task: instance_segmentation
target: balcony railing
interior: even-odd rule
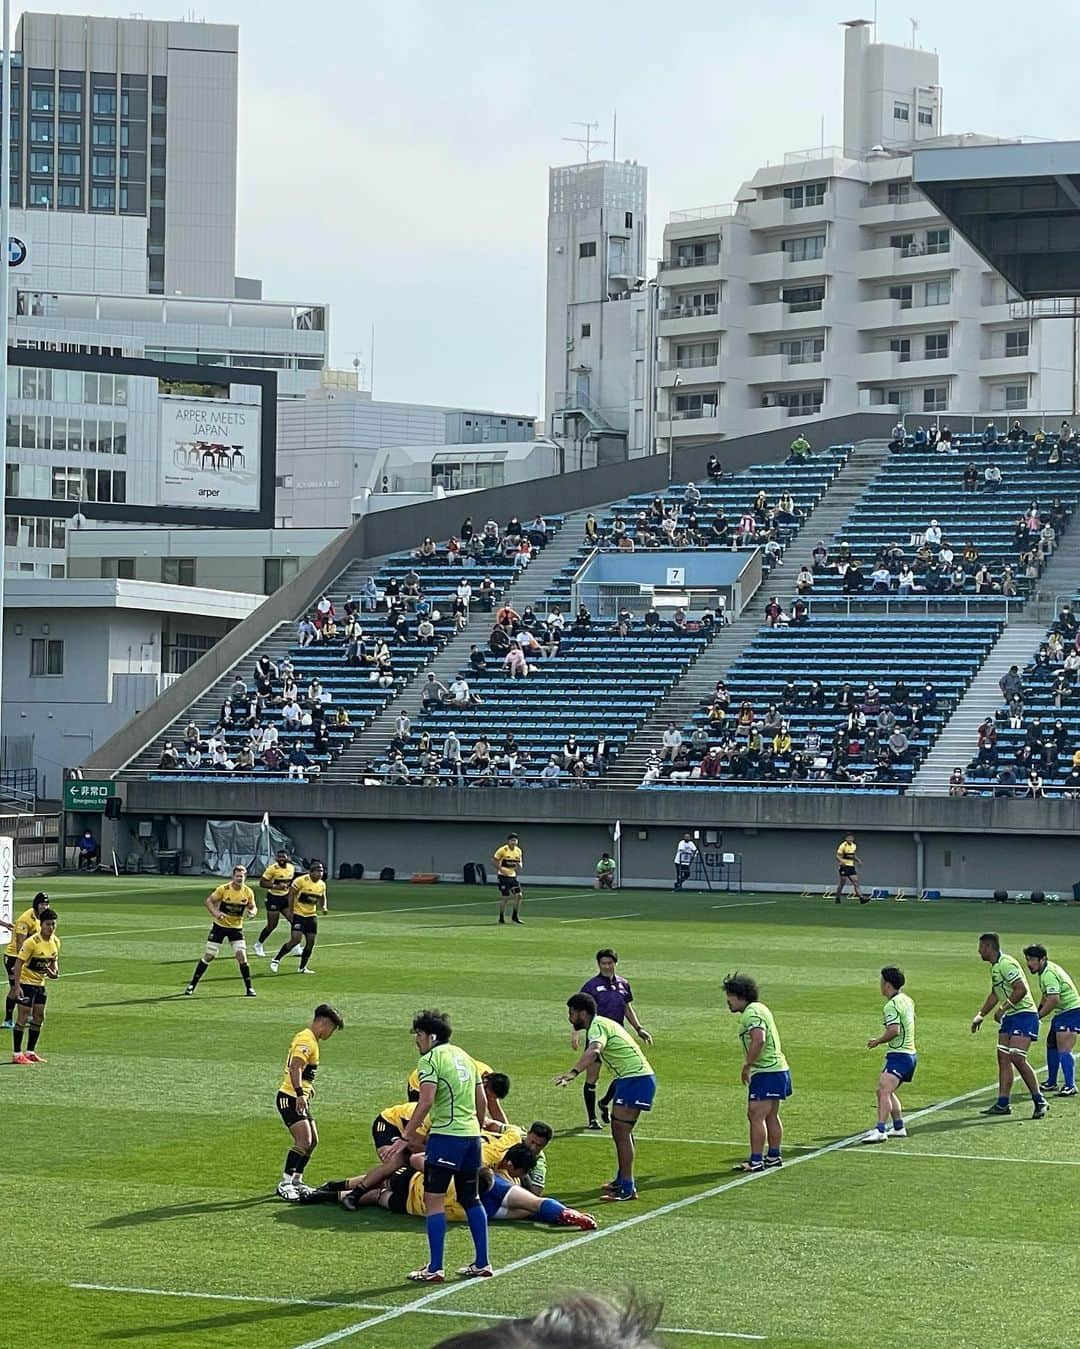
[[[787,355],[787,364],[792,365],[821,363],[823,358],[823,351],[815,351],[811,352],[791,353],[780,352],[781,355]]]
[[[704,317],[717,315],[719,311],[719,303],[707,303],[699,305],[686,304],[661,307],[658,312],[660,319],[674,319]]]
[[[669,215],[669,223],[673,224],[718,218],[728,218],[734,215],[736,208],[736,203],[726,203],[673,211]]]
[[[720,260],[720,249],[709,250],[702,254],[697,254],[687,257],[678,257],[661,260],[660,267],[661,271],[678,270],[717,265]]]
[[[701,408],[675,409],[670,412],[670,420],[676,421],[715,418],[718,414],[718,405],[705,405]]]
[[[920,256],[931,256],[949,253],[951,249],[951,241],[940,243],[928,244],[918,241],[899,247],[899,253],[901,257],[906,258]]]
[[[682,358],[672,362],[661,363],[660,369],[664,372],[699,369],[712,367],[717,365],[719,361],[719,353],[708,356],[698,356]]]
[[[811,162],[824,159],[845,157],[843,147],[838,145],[821,145],[802,150],[788,152],[784,153],[784,164]]]

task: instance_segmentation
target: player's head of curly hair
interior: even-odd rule
[[[759,996],[759,990],[756,982],[751,976],[732,971],[723,981],[723,992],[738,998],[744,1002],[749,1003],[757,1001]]]
[[[425,1009],[415,1015],[412,1022],[412,1033],[421,1033],[433,1035],[439,1045],[450,1041],[452,1033],[450,1018],[447,1014],[437,1009]]]
[[[881,978],[892,987],[898,990],[902,989],[906,981],[903,971],[898,967],[883,967],[880,972]]]
[[[591,1294],[576,1294],[558,1301],[532,1318],[502,1323],[496,1328],[464,1332],[441,1342],[437,1349],[658,1349],[659,1343],[654,1337],[663,1304],[645,1302],[633,1294],[623,1303]]]

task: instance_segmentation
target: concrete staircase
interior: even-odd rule
[[[996,712],[1004,703],[997,683],[1013,663],[1022,668],[1034,655],[1045,633],[1045,624],[1026,619],[1012,621],[1006,626],[948,721],[913,779],[911,790],[915,795],[944,796],[948,794],[948,780],[955,766],[965,767],[977,750],[977,728],[986,717]]]
[[[1045,629],[1057,615],[1061,604],[1055,604],[1055,597],[1060,596],[1062,603],[1080,593],[1080,518],[1074,517],[1039,580],[1036,595],[1024,608],[1025,619],[1040,621]]]
[[[451,638],[437,654],[402,686],[398,694],[347,747],[327,771],[325,780],[356,782],[368,768],[381,761],[392,736],[397,718],[403,710],[415,724],[421,712],[421,696],[428,672],[434,672],[439,681],[448,684],[467,663],[470,646],[474,643],[485,647],[494,617],[475,608],[466,629]],[[539,603],[550,584],[559,576],[582,546],[584,522],[590,510],[584,509],[565,516],[563,526],[507,594],[508,599],[519,612],[530,603],[540,612]],[[373,567],[367,563],[352,564],[362,569],[358,581]],[[591,507],[594,513],[603,507]]]
[[[777,594],[787,606],[794,592],[794,579],[803,565],[810,566],[814,549],[821,538],[828,542],[846,520],[851,510],[888,456],[887,439],[860,442],[812,511],[778,567],[774,567],[742,614],[730,625],[722,629],[671,691],[656,707],[605,778],[605,785],[629,787],[640,785],[649,752],[660,749],[663,731],[671,721],[681,729],[762,625],[762,596]]]

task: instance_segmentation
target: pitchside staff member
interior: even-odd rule
[[[286,849],[279,849],[273,862],[264,871],[259,882],[260,888],[265,891],[266,922],[258,937],[254,950],[258,957],[265,956],[264,943],[276,928],[282,915],[287,910],[289,891],[296,876],[296,866],[290,862]]]
[[[694,860],[698,853],[698,849],[691,833],[686,832],[678,844],[674,860],[675,868],[675,879],[674,890],[681,890],[685,882],[690,876]]]

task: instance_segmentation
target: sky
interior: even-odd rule
[[[663,225],[672,210],[729,201],[759,166],[820,142],[841,140],[842,20],[874,17],[874,0],[844,8],[819,0],[681,0],[675,9],[642,0],[548,0],[533,6],[483,0],[198,0],[193,10],[173,0],[93,0],[92,7],[61,1],[22,8],[130,17],[136,1],[145,19],[197,18],[240,26],[238,274],[263,278],[265,298],[329,303],[332,365],[345,369],[357,354],[369,371],[375,329],[375,397],[538,415],[542,404],[547,168],[582,161],[574,122],[600,122],[599,138],[610,141],[613,111],[618,117],[617,157],[648,165],[650,254],[659,256]],[[940,53],[944,131],[1080,139],[1069,71],[1054,55],[1078,50],[1080,6],[1061,0],[1018,7],[1013,0],[877,0],[878,41],[911,43],[911,16],[919,20],[918,45]]]

